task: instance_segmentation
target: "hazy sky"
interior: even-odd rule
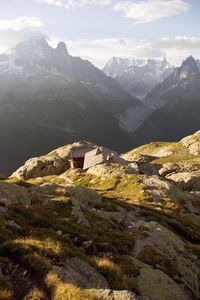
[[[52,45],[55,46],[58,41],[62,40],[66,42],[69,52],[73,55],[82,57],[88,59],[101,68],[111,56],[145,57],[166,57],[173,63],[178,64],[187,56],[191,54],[196,57],[200,57],[200,0],[0,0],[0,53],[16,44],[17,42],[29,37],[33,31],[40,31],[48,36]]]

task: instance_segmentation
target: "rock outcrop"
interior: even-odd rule
[[[25,179],[35,178],[52,175],[59,175],[65,172],[69,167],[69,165],[70,151],[75,148],[80,148],[88,146],[92,146],[93,144],[84,141],[82,142],[78,142],[61,147],[55,150],[44,156],[29,159],[24,165],[14,172],[11,176],[12,177],[20,178]]]
[[[4,182],[0,182],[0,205],[3,206],[8,207],[12,205],[29,205],[31,202],[31,196],[29,192],[25,188],[12,184]]]

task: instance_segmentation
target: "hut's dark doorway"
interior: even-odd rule
[[[73,158],[71,161],[71,168],[79,168],[83,169],[84,161],[84,157],[76,157],[78,158]]]

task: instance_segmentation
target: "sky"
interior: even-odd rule
[[[13,47],[19,42],[28,38],[37,32],[41,32],[47,36],[50,43],[54,48],[59,41],[63,41],[66,43],[69,53],[74,56],[80,56],[85,59],[89,60],[98,67],[102,68],[111,57],[116,56],[133,58],[146,57],[162,58],[166,57],[169,61],[175,65],[179,65],[187,56],[192,55],[197,58],[200,58],[200,0],[0,0],[0,54],[8,49]]]

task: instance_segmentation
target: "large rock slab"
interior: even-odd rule
[[[181,173],[172,174],[169,176],[166,177],[172,180],[177,183],[179,183],[182,188],[189,191],[200,191],[200,174],[193,172],[194,173],[186,172],[179,172]]]
[[[94,289],[92,290],[88,290],[92,293],[91,294],[97,297],[97,299],[104,300],[142,300],[141,298],[132,292],[130,291],[124,290],[120,291],[116,291],[105,289]]]
[[[27,205],[31,203],[31,196],[29,192],[24,188],[16,185],[4,182],[0,182],[0,205],[6,206],[7,207],[13,205]]]
[[[181,142],[184,146],[188,148],[190,154],[197,156],[199,156],[200,154],[200,131],[197,131],[196,133],[181,140]]]
[[[54,266],[52,270],[52,271],[56,273],[61,280],[65,283],[70,283],[76,286],[77,287],[87,289],[109,289],[109,287],[108,283],[105,278],[86,262],[78,257],[74,257],[74,258],[67,259],[63,267],[58,266]]]
[[[58,175],[65,171],[68,167],[68,163],[64,160],[59,157],[55,156],[42,156],[44,157],[33,158],[29,160],[21,167],[10,176],[23,179],[28,180],[26,179],[34,178],[51,175]]]
[[[176,299],[183,300],[193,300],[193,298],[188,296],[187,295],[182,288],[178,285],[168,276],[162,272],[163,271],[153,269],[149,267],[145,267],[140,270],[140,275],[138,279],[138,283],[141,294],[141,298],[144,300],[178,300]]]

